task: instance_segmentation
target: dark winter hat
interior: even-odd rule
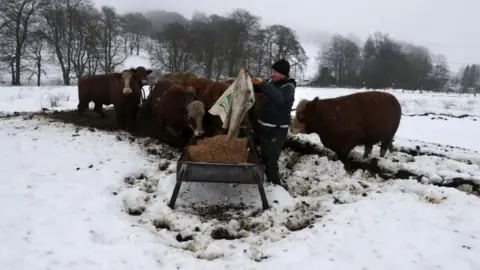
[[[281,59],[277,61],[272,65],[272,69],[281,74],[286,75],[284,76],[289,76],[290,69],[290,65],[287,60],[283,59]]]

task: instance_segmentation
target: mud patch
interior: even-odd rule
[[[233,219],[238,220],[242,220],[251,217],[255,217],[261,214],[263,210],[255,208],[251,206],[247,206],[243,203],[238,204],[240,205],[232,204],[204,205],[202,204],[193,204],[188,207],[181,208],[183,211],[190,214],[198,216],[201,220],[206,221],[215,220],[227,222]]]
[[[233,240],[238,239],[243,237],[239,234],[235,234],[223,227],[218,227],[214,229],[211,234],[212,239],[219,240],[223,239],[226,240]]]
[[[441,117],[441,116],[451,118],[461,119],[468,118],[472,118],[473,121],[476,121],[480,116],[476,115],[464,114],[460,115],[456,115],[441,113],[436,113],[426,112],[428,113],[416,114],[402,114],[402,116],[413,117],[418,116],[422,117],[429,116],[434,116],[442,120],[448,120],[446,119]]]
[[[159,229],[163,229],[170,230],[172,229],[172,225],[170,221],[164,217],[159,217],[161,218],[154,219],[152,222],[155,228]]]
[[[103,112],[105,113],[106,117],[102,117],[94,111],[90,110],[85,111],[83,115],[78,114],[77,110],[67,110],[35,113],[34,115],[40,116],[54,121],[72,124],[77,126],[95,130],[96,129],[106,131],[119,131],[116,124],[115,112],[113,108],[104,108]],[[137,127],[135,131],[130,130],[129,132],[135,137],[151,137],[153,133],[148,121],[144,120],[139,116],[137,119]]]

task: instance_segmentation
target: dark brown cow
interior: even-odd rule
[[[248,112],[247,117],[248,120],[244,121],[249,124],[254,132],[255,139],[256,143],[259,143],[260,129],[260,125],[258,121],[262,101],[264,93],[254,93],[255,97],[255,102]]]
[[[195,92],[195,96],[197,100],[201,100],[203,95],[205,91],[208,86],[214,83],[214,81],[208,78],[202,77],[200,78],[193,78],[187,81],[187,86],[190,90]]]
[[[164,93],[159,101],[153,108],[155,131],[155,136],[164,142],[176,147],[184,147],[190,137],[194,134],[198,136],[203,135],[202,125],[196,125],[195,128],[191,126],[189,118],[193,118],[197,124],[198,119],[203,119],[204,113],[203,105],[200,101],[196,101],[193,106],[189,104],[193,102],[192,92],[184,89],[184,88],[178,85],[173,85],[166,91]]]
[[[236,78],[229,78],[225,80],[225,84],[226,83],[230,85],[234,83],[232,82],[235,82]]]
[[[134,68],[130,70],[125,70],[121,73],[113,73],[119,79],[115,80],[111,80],[109,85],[110,99],[114,106],[117,124],[118,128],[126,130],[128,123],[133,131],[136,127],[137,119],[141,98],[141,77],[138,78]]]
[[[142,87],[148,83],[148,78],[147,78],[152,72],[152,70],[150,69],[146,69],[146,68],[142,66],[138,66],[138,67],[134,69],[130,69],[130,70],[134,70],[137,78],[140,82]]]
[[[292,134],[303,133],[317,133],[322,141],[323,145],[336,153],[339,159],[343,162],[345,169],[350,170],[350,165],[348,159],[348,155],[353,148],[358,145],[365,145],[364,157],[368,157],[372,150],[374,144],[381,142],[381,149],[380,156],[384,157],[387,150],[393,151],[393,146],[392,142],[400,123],[401,115],[401,107],[396,97],[391,94],[383,92],[370,91],[368,92],[356,93],[335,98],[324,99],[322,100],[317,97],[313,101],[301,100],[297,107],[295,117],[291,127]]]
[[[170,87],[174,85],[174,81],[167,79],[159,79],[155,85],[151,90],[147,98],[145,103],[144,108],[145,117],[149,117],[153,111],[152,111],[154,106],[158,103],[163,95]]]
[[[88,107],[90,102],[95,102],[94,110],[102,117],[106,117],[102,110],[103,105],[107,106],[113,104],[110,98],[110,87],[112,80],[120,80],[120,73],[112,73],[110,74],[90,75],[84,76],[80,78],[77,85],[79,98],[78,111],[81,116]],[[129,70],[135,74],[135,79],[140,83],[141,87],[146,83],[147,76],[152,72],[152,70],[148,70],[141,66]]]
[[[102,105],[111,105],[110,93],[109,89],[112,81],[118,81],[118,77],[114,74],[103,74],[101,75],[90,75],[84,76],[79,79],[77,87],[79,97],[78,112],[81,116],[87,108],[88,109],[90,101],[95,103],[94,111],[98,113],[101,117],[106,117],[102,110]]]
[[[206,88],[204,93],[200,96],[200,100],[204,104],[206,112],[205,114],[204,121],[205,136],[211,136],[227,132],[222,127],[222,122],[220,116],[210,114],[208,111],[223,94],[227,90],[230,85],[226,83],[222,82],[214,82]]]
[[[213,82],[213,83],[209,85],[201,96],[200,99],[204,104],[206,109],[209,110],[228,88],[230,85],[224,82]]]

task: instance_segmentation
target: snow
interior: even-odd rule
[[[0,112],[33,112],[42,110],[43,108],[60,110],[65,109],[74,109],[78,104],[78,94],[76,86],[47,86],[41,87],[22,86],[18,87],[0,87]]]
[[[319,265],[327,269],[479,269],[480,198],[454,188],[437,187],[428,183],[447,183],[458,177],[480,183],[480,145],[473,135],[480,133],[478,121],[480,108],[478,97],[441,94],[403,92],[399,90],[388,90],[400,100],[405,114],[437,113],[456,116],[467,114],[472,116],[463,118],[437,115],[421,116],[404,116],[394,144],[398,151],[379,159],[379,147],[375,146],[372,155],[377,158],[379,166],[394,172],[407,170],[423,176],[422,181],[396,179],[386,180],[360,170],[350,175],[344,171],[341,162],[316,155],[299,155],[287,149],[281,155],[281,173],[286,178],[288,192],[281,187],[265,184],[266,194],[272,209],[261,212],[261,201],[256,186],[183,183],[174,211],[167,206],[175,183],[175,171],[177,154],[167,146],[156,144],[147,139],[128,140],[129,134],[88,129],[49,120],[41,116],[1,118],[0,141],[0,213],[0,269],[223,269],[317,269]],[[76,87],[27,87],[0,87],[0,112],[38,111],[43,108],[61,110],[77,108]],[[296,98],[332,97],[363,90],[298,88]],[[223,229],[237,240],[215,240],[210,235]],[[322,145],[317,135],[299,135],[298,137]],[[356,147],[351,155],[362,161],[363,147]],[[222,214],[212,218],[213,205],[223,205],[216,211]],[[144,56],[140,56],[126,64],[136,66]],[[160,156],[147,153],[149,148],[165,154]],[[414,156],[407,151],[416,151],[422,154]],[[246,209],[230,209],[243,204]],[[180,243],[178,238],[194,238]],[[58,96],[58,105],[50,100]]]
[[[475,97],[471,94],[445,93],[440,93],[424,92],[396,89],[390,89],[386,91],[393,94],[399,99],[402,106],[402,113],[407,115],[428,113],[445,114],[449,114],[455,116],[459,116],[464,114],[473,115],[480,117],[480,96]],[[302,87],[296,89],[296,102],[294,106],[302,99],[312,99],[315,97],[324,98],[328,98],[350,94],[356,92],[367,91],[371,91],[371,89],[359,89],[337,88],[306,88]]]
[[[148,54],[144,51],[140,51],[138,56],[136,55],[131,55],[127,58],[123,64],[121,69],[134,68],[141,66],[147,67],[151,66],[148,56]]]

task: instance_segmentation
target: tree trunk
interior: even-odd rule
[[[37,64],[37,86],[40,86],[41,84],[41,60],[39,60]]]

